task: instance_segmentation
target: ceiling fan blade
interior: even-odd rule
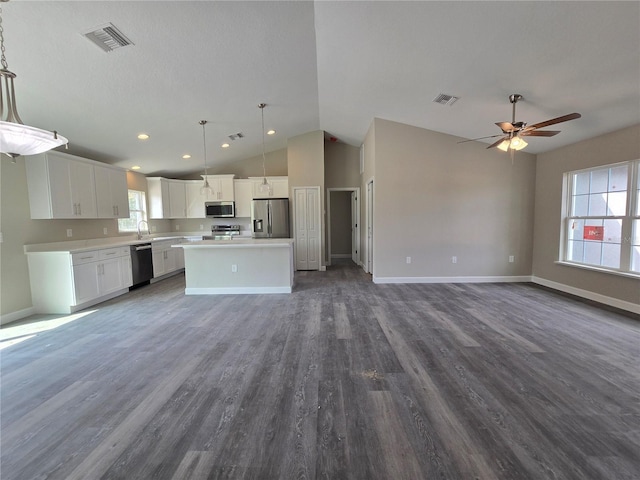
[[[573,113],[552,119],[542,122],[527,126],[523,131],[530,131],[536,129],[541,128],[559,123],[565,122],[571,120],[581,118],[581,114],[577,113]]]
[[[501,138],[492,144],[487,147],[487,149],[493,148],[498,146],[501,143],[509,137],[503,137]]]
[[[482,137],[471,139],[466,140],[457,142],[458,144],[463,143],[480,140],[490,138],[494,138],[499,136],[501,137],[504,135],[502,134],[496,134],[498,135],[493,135]]]
[[[521,136],[532,136],[547,137],[551,137],[556,135],[561,132],[559,131],[554,131],[536,130],[533,130],[529,131],[524,131],[519,134]]]

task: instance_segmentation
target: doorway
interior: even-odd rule
[[[327,188],[327,265],[331,265],[338,261],[342,262],[350,260],[357,265],[361,266],[360,254],[360,187],[345,187],[343,188]]]

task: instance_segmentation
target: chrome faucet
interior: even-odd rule
[[[142,220],[138,222],[137,227],[137,234],[138,240],[142,239],[141,224],[143,223],[147,225],[147,235],[150,235],[150,228],[148,223],[146,220]]]

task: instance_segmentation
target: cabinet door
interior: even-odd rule
[[[231,177],[222,177],[219,181],[219,200],[224,201],[234,201],[234,179]]]
[[[253,189],[253,198],[289,198],[288,183],[288,177],[266,177],[269,185],[269,191],[262,191],[261,187],[263,180],[262,178],[252,177]]]
[[[128,191],[126,176],[126,171],[107,167],[95,166],[94,168],[96,192],[97,210],[97,214],[99,218],[129,218]]]
[[[158,177],[154,177],[150,178],[147,178],[149,201],[149,219],[158,219],[169,218],[169,205],[170,201],[169,196],[169,183],[166,179]]]
[[[73,305],[78,305],[98,297],[100,294],[98,275],[98,262],[91,262],[73,266],[73,276],[75,300]]]
[[[185,183],[181,181],[169,181],[169,199],[170,203],[169,214],[169,218],[187,218],[186,209],[186,194]]]
[[[123,289],[133,285],[132,278],[132,271],[131,256],[127,255],[120,258],[122,279],[121,280]]]
[[[152,252],[153,274],[154,278],[161,276],[165,273],[165,269],[164,250],[160,249],[153,248]]]
[[[245,179],[241,179],[237,180],[234,180],[234,193],[236,213],[236,217],[249,218],[251,217],[251,202],[253,198],[253,185],[251,180]]]
[[[70,167],[70,160],[64,157],[48,154],[46,160],[48,175],[48,180],[50,191],[51,213],[51,218],[74,218],[77,209],[72,196],[72,189]]]
[[[121,289],[124,288],[122,280],[123,275],[122,270],[122,264],[119,257],[108,260],[104,260],[99,263],[99,273],[98,277],[99,281],[99,291],[100,295],[106,295]]]
[[[206,197],[199,192],[202,186],[202,182],[198,181],[188,181],[186,184],[187,214],[187,218],[206,218],[205,207]]]
[[[70,161],[71,188],[73,203],[77,205],[75,218],[97,218],[97,212],[95,186],[94,165],[82,163],[80,162]]]
[[[164,249],[165,273],[169,273],[174,271],[178,269],[177,249],[173,248],[169,246],[169,247]]]

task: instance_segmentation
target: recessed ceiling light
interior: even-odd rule
[[[272,129],[267,131],[267,135],[274,135],[276,132],[277,131]]]
[[[137,138],[141,140],[145,140],[149,139],[149,135],[144,133],[139,133],[141,134],[138,134]]]
[[[227,148],[231,145],[228,143],[224,143],[220,146],[223,148]]]
[[[191,155],[189,154],[185,154],[181,157],[184,159],[188,159],[191,158]]]
[[[131,170],[138,170],[142,167],[136,165],[134,166],[133,167],[132,165]]]

